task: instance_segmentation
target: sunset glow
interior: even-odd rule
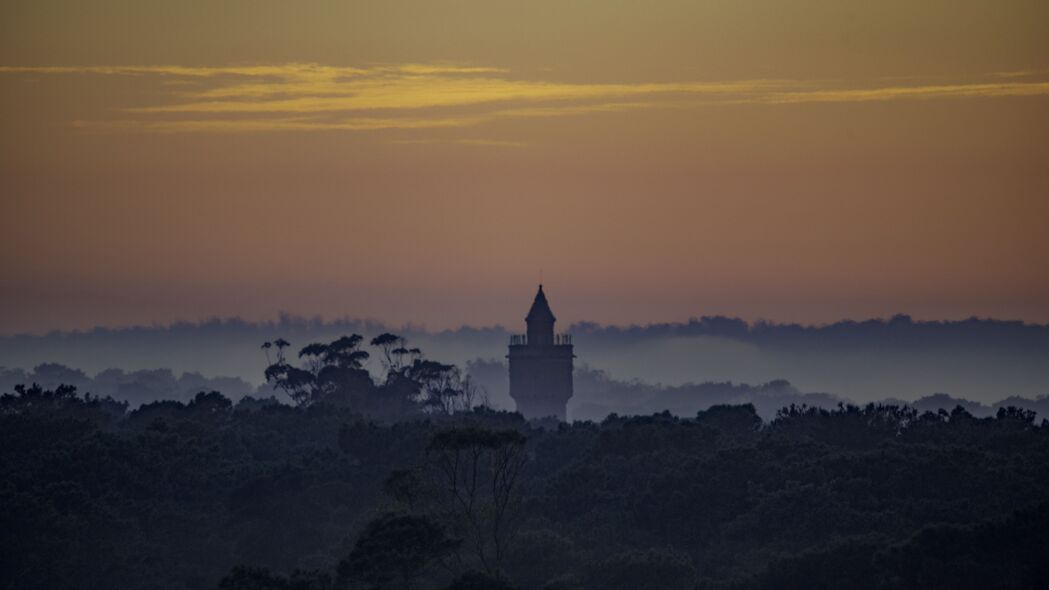
[[[536,3],[319,2],[302,9],[282,2],[259,2],[251,16],[231,6],[185,1],[161,11],[113,0],[88,8],[72,1],[12,2],[0,9],[0,181],[2,228],[0,333],[237,317],[265,320],[283,311],[446,327],[513,323],[541,271],[557,289],[563,319],[621,323],[682,320],[705,313],[812,323],[906,312],[920,318],[996,317],[1049,322],[1049,9],[1044,2],[809,3],[795,14],[780,2]]]

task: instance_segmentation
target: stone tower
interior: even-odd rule
[[[518,411],[527,419],[553,416],[562,421],[566,420],[566,405],[573,392],[573,346],[569,334],[555,334],[554,327],[555,321],[541,284],[526,319],[528,334],[511,336],[509,350],[510,395],[515,400]]]

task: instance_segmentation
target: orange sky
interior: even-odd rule
[[[559,319],[621,323],[678,320],[709,313],[812,323],[906,312],[922,318],[997,317],[1049,322],[1049,4],[1043,0],[882,2],[852,0],[667,2],[555,1],[212,2],[16,1],[0,5],[0,333],[200,319],[215,315],[270,319],[280,310],[312,315],[367,317],[439,327],[521,322],[541,270]]]

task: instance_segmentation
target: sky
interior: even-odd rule
[[[311,316],[368,318],[440,328],[464,325],[520,325],[540,279],[560,320],[623,324],[678,320],[716,314],[805,324],[906,313],[923,320],[981,316],[1049,323],[1049,4],[1042,0],[855,0],[569,1],[275,1],[9,0],[0,5],[0,334],[234,317],[269,319],[283,311]]]

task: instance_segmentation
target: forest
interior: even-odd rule
[[[294,350],[282,338],[263,344],[273,398],[245,397],[235,403],[219,391],[202,391],[187,401],[157,401],[130,410],[128,404],[66,386],[17,385],[0,399],[0,588],[307,590],[354,589],[605,589],[922,588],[1035,588],[1049,585],[1049,422],[1022,408],[1000,407],[993,417],[976,417],[962,407],[932,412],[894,404],[840,405],[835,410],[790,404],[765,421],[753,405],[716,405],[687,418],[664,413],[565,423],[534,421],[487,407],[482,390],[459,367],[430,360],[393,333],[366,341],[356,334]],[[361,367],[369,357],[382,364],[381,379]]]

